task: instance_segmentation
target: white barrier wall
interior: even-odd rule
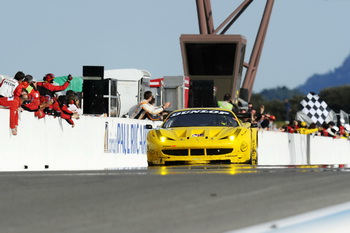
[[[344,139],[335,139],[328,137],[310,136],[310,164],[350,164],[350,140]]]
[[[9,127],[9,110],[0,109],[0,171],[52,170],[97,170],[127,168],[147,168],[146,145],[146,124],[159,125],[159,122],[121,118],[111,118],[82,116],[80,120],[75,120],[76,125],[73,129],[65,120],[48,116],[43,119],[34,118],[34,114],[29,112],[21,112],[17,136],[12,136]],[[269,131],[260,131],[258,135],[258,165],[315,165],[350,164],[350,141],[345,139],[334,139],[329,137],[311,136]]]
[[[335,165],[350,164],[350,141],[347,139],[336,139],[329,137],[325,137],[309,135],[292,134],[270,131],[260,131],[258,137],[259,142],[258,153],[258,165]]]
[[[273,131],[259,131],[258,136],[258,165],[299,165],[306,164],[306,156],[303,152],[303,149],[296,147],[297,143],[300,138],[300,136],[304,137],[305,135],[294,134],[290,134]],[[301,150],[301,155],[297,156],[298,154]]]
[[[306,135],[295,134],[291,134],[274,131],[259,131],[258,136],[258,165],[302,165],[307,164],[307,157],[306,150],[307,152],[306,141]]]
[[[146,152],[145,154],[146,134],[145,124],[149,124],[156,125],[160,122],[143,121],[121,118],[92,117],[82,116],[80,120],[75,120],[75,127],[73,128],[63,119],[49,116],[39,120],[30,112],[21,112],[17,136],[12,136],[9,127],[9,110],[0,109],[0,171],[43,170],[93,170],[110,169],[126,167],[147,167]]]

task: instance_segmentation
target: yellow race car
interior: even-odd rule
[[[147,159],[149,165],[190,164],[217,163],[257,164],[257,129],[254,124],[248,123],[244,123],[232,112],[228,110],[217,108],[189,108],[175,111],[170,114],[159,128],[151,129],[147,135]]]

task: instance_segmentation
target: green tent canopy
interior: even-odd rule
[[[83,78],[79,76],[80,77],[73,77],[70,84],[67,89],[64,90],[66,91],[71,90],[75,92],[82,92],[83,84]],[[67,81],[68,77],[69,76],[58,76],[60,77],[55,77],[54,82],[59,83],[57,84],[62,85]]]

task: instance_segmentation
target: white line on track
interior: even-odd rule
[[[48,173],[44,172],[32,173],[28,173],[24,172],[22,173],[12,173],[0,174],[0,177],[35,177],[46,176],[44,177],[53,176],[109,176],[128,175],[144,175],[148,173],[144,172],[125,172],[121,173],[105,172],[95,173],[97,172],[89,173],[85,172],[79,173],[74,172],[70,173],[69,172],[61,173]]]
[[[226,233],[282,233],[293,233],[297,232],[300,233],[309,232],[326,233],[350,232],[350,227],[348,223],[350,218],[350,202],[344,203],[321,209],[290,217],[257,225],[236,230],[225,232]]]

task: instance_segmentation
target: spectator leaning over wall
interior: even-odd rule
[[[297,125],[297,122],[295,120],[291,120],[291,122],[290,120],[287,126],[287,132],[290,133],[296,133],[296,130],[295,125]]]
[[[327,130],[329,138],[330,137],[336,138],[337,137],[337,133],[339,129],[335,124],[333,121],[329,121],[331,122],[328,122],[328,126],[329,126]]]
[[[37,87],[40,94],[42,98],[41,99],[41,104],[46,101],[47,103],[49,100],[53,100],[52,104],[49,108],[49,112],[60,112],[60,108],[56,98],[55,99],[55,94],[56,92],[65,90],[70,84],[70,81],[74,78],[70,75],[69,74],[67,80],[63,85],[59,86],[56,86],[53,84],[55,76],[51,73],[47,73],[43,78],[44,82],[37,82]]]
[[[23,88],[20,94],[20,96],[8,97],[1,97],[0,100],[0,106],[10,110],[10,128],[13,135],[17,135],[18,117],[18,110],[22,104],[25,100],[28,100],[28,94],[26,90],[26,89]]]
[[[7,97],[20,96],[22,91],[22,87],[21,83],[25,76],[25,75],[22,71],[18,71],[15,75],[15,77],[13,78],[7,77],[2,80],[0,84],[0,97]]]
[[[318,132],[319,129],[317,128],[315,124],[309,125],[312,127],[308,127],[306,122],[301,122],[300,125],[300,127],[296,130],[298,133],[303,134],[305,135],[314,133]]]
[[[339,133],[340,137],[347,138],[349,136],[347,132],[346,133],[345,125],[345,121],[344,119],[340,119],[340,120],[337,125],[339,129]]]
[[[57,100],[59,104],[61,113],[60,117],[63,119],[65,119],[73,128],[75,125],[73,119],[72,121],[72,117],[74,113],[74,112],[69,110],[68,108],[67,97],[64,95],[62,95],[58,97]]]
[[[323,122],[319,128],[319,136],[329,136],[329,135],[328,131],[327,131],[329,127],[328,123],[324,122]]]
[[[39,115],[44,112],[43,111],[44,106],[41,106],[40,103],[40,94],[38,90],[37,91],[36,83],[31,75],[26,75],[22,83],[23,88],[24,88],[27,90],[28,94],[28,100],[24,102],[23,101],[22,108],[25,110],[29,111],[34,112],[35,116]]]
[[[73,118],[78,119],[79,119],[79,115],[83,114],[83,112],[81,108],[80,107],[80,103],[78,94],[71,90],[68,90],[66,93],[67,98],[68,110],[75,112]]]

